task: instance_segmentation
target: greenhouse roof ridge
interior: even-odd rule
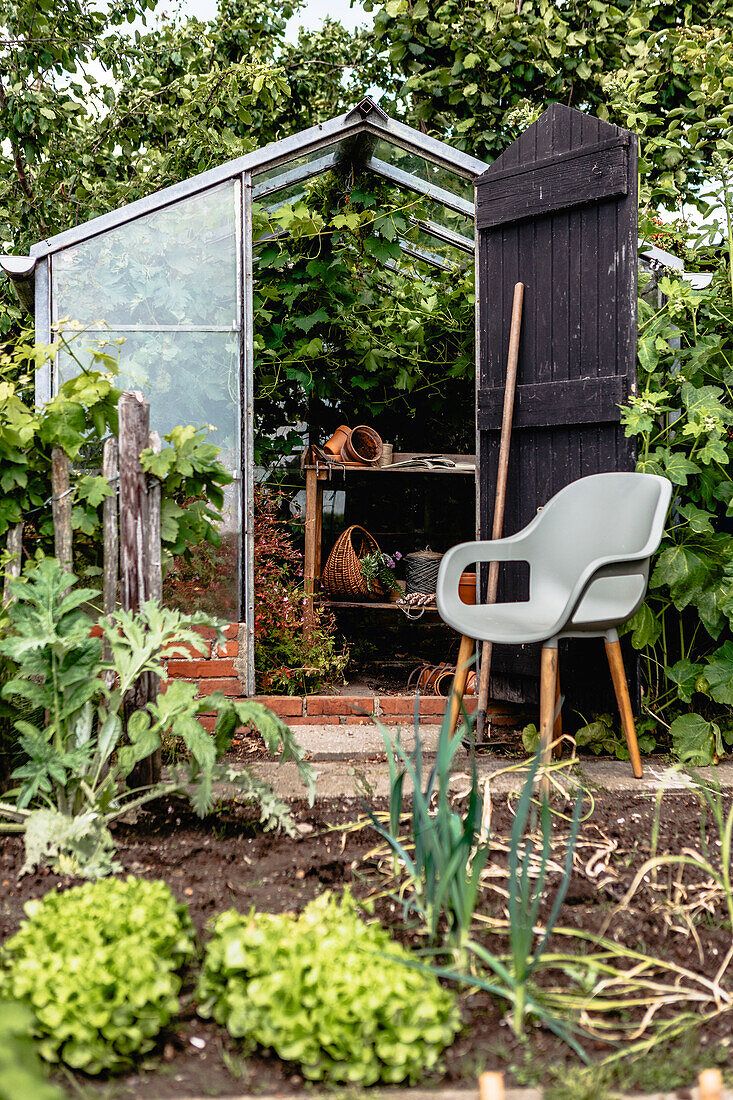
[[[448,144],[390,117],[371,98],[367,97],[345,113],[250,152],[221,165],[167,187],[59,233],[41,240],[30,247],[30,256],[39,259],[91,238],[139,217],[163,208],[244,173],[251,173],[255,178],[260,173],[341,141],[365,134],[377,139],[382,138],[404,150],[423,158],[470,181],[488,169],[486,163]]]

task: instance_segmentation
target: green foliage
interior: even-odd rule
[[[45,1080],[34,1045],[30,1038],[34,1019],[27,1007],[16,1002],[0,1000],[0,1100],[21,1100],[25,1098],[36,1100],[63,1100],[64,1095],[61,1089]]]
[[[386,825],[376,813],[368,809],[374,828],[387,842],[394,855],[395,867],[401,866],[408,879],[408,892],[400,890],[400,899],[422,917],[431,942],[438,940],[439,932],[457,949],[462,948],[469,933],[478,894],[481,873],[485,866],[490,850],[488,833],[483,829],[483,802],[474,759],[471,786],[466,812],[462,814],[453,808],[450,799],[450,784],[455,766],[455,755],[465,735],[463,725],[453,737],[449,731],[449,716],[447,712],[441,727],[434,764],[424,777],[424,752],[417,719],[415,723],[415,748],[408,756],[399,740],[394,740],[384,727],[380,726],[386,749],[390,772],[389,821]],[[400,833],[404,778],[409,778],[412,787],[409,840],[403,839]],[[448,926],[444,933],[440,926],[443,918]]]
[[[388,593],[399,590],[400,587],[393,572],[395,563],[393,558],[381,551],[376,551],[360,559],[361,572],[366,581],[369,592],[374,593],[381,591]]]
[[[509,891],[508,906],[509,918],[510,966],[506,966],[480,945],[474,945],[472,949],[508,987],[514,1004],[514,1030],[517,1035],[522,1036],[531,980],[547,947],[567,890],[572,872],[574,851],[579,831],[583,797],[582,790],[577,795],[567,843],[562,879],[556,890],[551,909],[544,921],[544,932],[535,940],[535,931],[545,890],[552,847],[552,816],[548,798],[543,795],[538,813],[534,797],[534,784],[540,760],[539,751],[529,768],[517,803],[511,830],[509,857]],[[540,1009],[540,1017],[556,1032],[568,1040],[568,1032],[559,1021]],[[538,853],[534,837],[539,829],[541,845]],[[535,991],[534,1000],[541,1004],[541,992]]]
[[[258,689],[265,692],[288,694],[303,694],[342,680],[350,652],[337,644],[335,619],[329,610],[315,602],[311,621],[307,621],[307,602],[302,585],[303,553],[296,547],[292,532],[279,513],[284,496],[257,483],[255,490],[254,556],[255,560],[255,631],[254,660]]]
[[[42,1058],[93,1074],[126,1069],[135,1057],[153,1048],[157,1034],[179,1011],[180,969],[194,953],[194,935],[186,908],[176,902],[165,882],[136,879],[131,876],[47,893],[43,898],[25,903],[27,918],[0,951],[0,992],[28,1007]]]
[[[111,354],[107,345],[90,349],[93,366],[62,384],[56,396],[40,409],[25,398],[30,385],[23,366],[28,359],[38,366],[74,350],[63,331],[49,346],[17,342],[12,352],[0,353],[0,504],[0,537],[4,536],[10,526],[23,520],[25,549],[53,552],[53,524],[51,510],[51,454],[59,446],[72,461],[72,518],[76,560],[91,578],[100,572],[102,504],[112,491],[106,480],[98,476],[102,442],[107,435],[117,433],[117,403],[121,392],[115,385],[118,353]],[[161,482],[161,526],[162,558],[164,569],[175,555],[187,554],[202,542],[218,543],[216,524],[220,521],[224,487],[233,480],[218,460],[218,449],[193,427],[174,427],[159,455],[143,451],[143,467]]]
[[[274,1051],[283,1060],[297,1064],[306,1079],[361,1086],[384,1083],[415,1082],[439,1066],[440,1055],[459,1029],[460,1019],[452,994],[441,988],[436,979],[409,967],[410,951],[395,943],[377,922],[363,923],[347,890],[340,901],[326,892],[309,904],[301,915],[224,912],[215,920],[212,939],[208,943],[197,994],[202,1016],[216,1018],[236,1039]]]
[[[615,4],[607,0],[571,0],[561,5],[545,0],[484,6],[434,0],[390,0],[366,5],[376,10],[373,35],[386,65],[382,84],[395,94],[411,124],[421,123],[439,138],[450,133],[452,142],[491,162],[551,102],[561,102],[629,128],[642,135],[641,178],[644,198],[674,206],[680,198],[700,202],[700,183],[707,182],[712,152],[732,152],[730,74],[733,14],[726,0],[689,3],[683,8],[641,0]]]
[[[619,736],[615,727],[615,720],[609,713],[604,713],[595,716],[593,720],[585,724],[575,732],[576,747],[585,749],[597,755],[604,754],[612,755],[621,760],[629,760],[629,754],[625,739]],[[641,753],[647,753],[653,750],[656,744],[655,738],[644,732],[641,722],[637,730],[637,737]]]
[[[549,912],[542,920],[542,931],[537,932],[541,907],[547,900],[546,889],[553,843],[553,815],[547,798],[543,792],[539,808],[533,792],[541,758],[537,752],[528,770],[515,807],[509,847],[508,912],[507,931],[510,951],[508,956],[498,956],[483,944],[469,938],[465,940],[466,952],[473,957],[467,967],[459,954],[453,967],[428,967],[423,964],[413,964],[448,980],[481,989],[510,1004],[512,1011],[512,1025],[517,1037],[524,1037],[527,1018],[534,1018],[565,1041],[586,1062],[587,1058],[576,1037],[578,1029],[568,1021],[567,1006],[553,1003],[534,976],[541,967],[566,894],[572,873],[574,853],[580,826],[583,792],[578,792],[568,834],[564,867]],[[488,849],[489,841],[487,836],[476,843],[477,854],[483,841]],[[446,799],[444,794],[438,800],[436,816],[440,814],[440,803]]]
[[[453,266],[445,273],[405,257],[395,238],[425,244],[411,219],[432,216],[425,200],[410,198],[365,172],[352,180],[335,171],[307,187],[303,198],[279,207],[262,225],[261,232],[278,233],[287,228],[289,236],[265,242],[255,253],[256,379],[259,460],[265,465],[279,449],[289,450],[297,440],[274,435],[283,423],[306,421],[314,428],[321,424],[326,439],[338,422],[359,423],[366,417],[377,423],[381,434],[405,450],[421,449],[425,436],[441,437],[455,449],[471,449],[472,429],[466,422],[473,403],[474,346],[474,283],[472,265],[466,270],[466,257],[432,239],[427,246]],[[471,238],[472,222],[454,214],[454,228]]]
[[[733,453],[733,409],[730,398],[733,375],[733,291],[731,287],[733,243],[728,235],[733,210],[729,196],[729,172],[719,157],[711,174],[717,174],[724,233],[712,253],[705,243],[717,233],[714,219],[693,234],[689,226],[675,230],[690,267],[702,261],[715,266],[711,285],[699,290],[670,272],[645,283],[639,305],[639,392],[622,412],[627,434],[638,443],[638,469],[667,476],[677,490],[665,535],[651,572],[648,599],[629,625],[633,646],[642,652],[647,717],[669,732],[673,752],[684,762],[707,765],[725,753],[725,742],[731,743],[730,707],[733,703],[733,644],[724,637],[733,624],[733,483],[730,476]],[[690,242],[697,243],[698,253],[692,252]]]
[[[250,700],[230,700],[220,693],[197,699],[197,685],[175,680],[158,697],[124,719],[125,698],[143,674],[165,677],[164,660],[184,656],[204,645],[196,627],[217,625],[203,614],[187,616],[149,601],[136,613],[117,611],[101,627],[110,658],[102,658],[102,639],[92,636],[93,623],[82,607],[94,593],[74,585],[75,577],[62,571],[56,559],[45,558],[12,585],[16,602],[9,607],[10,632],[0,643],[0,653],[17,663],[18,673],[3,689],[5,696],[23,698],[38,710],[39,723],[20,718],[14,723],[28,760],[12,773],[21,784],[0,806],[0,814],[11,822],[2,828],[26,833],[26,871],[49,859],[64,873],[96,878],[118,869],[109,824],[125,812],[165,793],[187,793],[196,812],[203,817],[213,805],[213,783],[219,776],[236,783],[236,770],[220,765],[237,724],[252,724],[259,729],[271,754],[295,762],[312,799],[314,774],[288,727],[265,707]],[[182,764],[170,769],[170,777],[150,789],[136,790],[128,786],[135,765],[158,751],[164,740],[178,740],[187,750]],[[293,828],[285,806],[273,799],[271,791],[244,773],[241,786],[248,796],[265,795],[260,804],[265,826]],[[218,715],[213,735],[204,729],[196,716],[213,712]],[[224,641],[219,629],[216,644]]]

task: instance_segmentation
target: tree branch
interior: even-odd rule
[[[22,189],[33,206],[36,206],[36,198],[27,175],[20,150],[13,138],[8,133],[8,138],[12,153],[19,181]],[[1,78],[0,81],[0,109],[7,114],[8,108],[8,103],[6,94]]]

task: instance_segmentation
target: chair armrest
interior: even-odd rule
[[[650,555],[647,549],[641,552],[618,555],[610,555],[600,558],[589,564],[579,577],[571,592],[561,615],[552,633],[557,633],[564,628],[572,618],[594,580],[601,574],[608,570],[619,575],[642,573],[648,566]]]
[[[461,543],[453,547],[444,554],[440,566],[436,587],[437,601],[440,609],[441,601],[445,606],[458,598],[458,588],[461,575],[469,565],[480,562],[507,561],[530,561],[531,548],[527,543],[524,530],[514,535],[498,540],[474,541]]]

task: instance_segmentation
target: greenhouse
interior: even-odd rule
[[[216,430],[215,440],[236,483],[228,501],[226,528],[239,544],[239,617],[253,631],[253,559],[252,550],[254,449],[253,430],[253,251],[269,236],[258,227],[257,210],[269,213],[301,196],[308,180],[335,172],[348,179],[365,168],[392,185],[421,197],[430,217],[420,219],[410,237],[399,242],[406,259],[440,271],[473,254],[474,180],[488,165],[391,118],[367,98],[349,112],[35,244],[29,258],[6,257],[1,261],[25,307],[34,310],[37,340],[49,341],[61,330],[70,346],[37,376],[37,399],[47,400],[63,380],[79,370],[90,343],[119,341],[120,385],[142,390],[151,402],[151,426],[164,434],[177,424],[212,425]],[[255,690],[250,641],[247,678],[248,692]]]

